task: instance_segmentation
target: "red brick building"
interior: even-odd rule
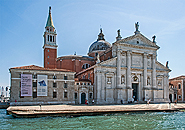
[[[174,77],[176,78],[169,79],[169,83],[171,87],[177,89],[177,97],[174,98],[177,99],[178,102],[185,102],[185,77],[183,74],[182,76]]]
[[[77,73],[79,73],[77,77],[80,79],[85,79],[83,78],[90,79],[91,79],[92,85],[94,80],[92,77],[93,77],[93,73],[90,71],[86,71],[85,74],[81,75],[80,75],[83,71],[92,66],[96,64],[97,56],[99,55],[100,62],[107,60],[112,58],[112,49],[111,44],[106,41],[104,37],[104,35],[101,28],[99,33],[98,38],[95,42],[93,42],[89,48],[88,55],[86,56],[82,56],[74,54],[75,55],[70,55],[57,57],[57,50],[58,46],[56,43],[56,32],[53,22],[51,14],[51,8],[49,8],[49,13],[45,29],[44,36],[44,47],[43,45],[44,53],[44,68],[53,69],[65,69],[73,71]]]

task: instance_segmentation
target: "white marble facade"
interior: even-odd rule
[[[166,66],[163,65],[157,61],[157,50],[160,48],[157,46],[155,41],[151,41],[144,36],[139,32],[132,36],[116,41],[112,46],[112,54],[113,58],[110,59],[97,64],[94,68],[94,97],[96,101],[96,104],[121,104],[121,99],[123,103],[127,103],[133,101],[143,102],[149,99],[153,102],[169,102],[169,92],[168,81],[170,69]]]

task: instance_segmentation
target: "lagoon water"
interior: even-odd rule
[[[0,129],[7,129],[12,130],[10,129],[19,130],[41,129],[73,129],[86,130],[84,129],[93,130],[97,129],[99,130],[114,129],[114,130],[118,129],[122,130],[123,129],[171,129],[177,129],[184,130],[185,128],[185,112],[174,112],[170,113],[162,112],[158,112],[136,113],[132,113],[114,114],[110,115],[94,116],[85,116],[69,118],[63,117],[52,117],[30,118],[14,118],[10,115],[6,115],[6,110],[4,109],[0,109]]]

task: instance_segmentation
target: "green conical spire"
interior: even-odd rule
[[[54,28],[53,22],[51,14],[51,5],[49,8],[49,13],[47,22],[46,27],[53,27]]]

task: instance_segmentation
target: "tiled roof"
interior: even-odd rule
[[[185,75],[183,75],[173,78],[169,79],[170,81],[173,80],[180,80],[185,79]]]
[[[9,68],[12,69],[19,69],[32,70],[40,70],[51,71],[55,71],[68,72],[72,72],[74,71],[63,69],[52,69],[44,68],[39,66],[33,65],[28,65],[30,66],[25,66],[17,67]]]

